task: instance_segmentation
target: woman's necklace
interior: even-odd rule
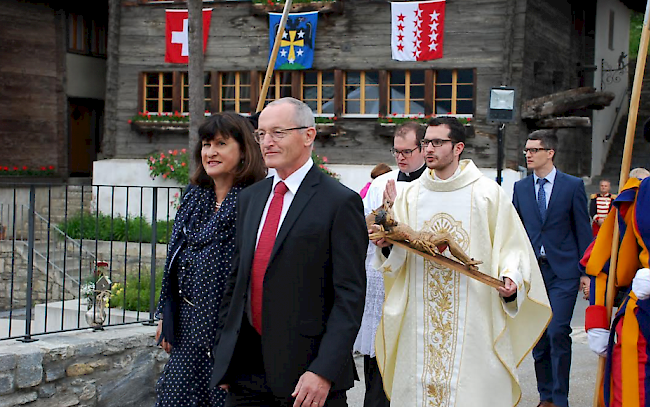
[[[215,205],[215,210],[217,213],[220,209],[222,203],[217,201]]]

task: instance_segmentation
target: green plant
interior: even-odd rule
[[[150,176],[154,179],[158,176],[161,176],[165,179],[169,179],[177,181],[182,186],[189,185],[189,159],[186,148],[179,150],[168,150],[168,153],[161,152],[156,156],[150,156],[148,160],[150,172]]]
[[[315,117],[315,123],[318,124],[327,124],[334,123],[337,119],[336,115],[332,117]]]
[[[636,59],[638,52],[640,44],[640,40],[643,27],[644,17],[644,13],[632,12],[630,19],[629,48],[629,59]]]
[[[112,308],[119,308],[132,311],[148,312],[150,305],[151,286],[150,288],[151,279],[150,272],[144,268],[139,275],[132,274],[127,276],[125,286],[123,283],[117,282],[112,285],[111,294],[109,305]],[[157,304],[159,299],[162,283],[163,269],[156,269],[155,278],[155,303]]]
[[[82,239],[110,241],[122,241],[151,243],[152,231],[152,226],[144,217],[135,217],[126,219],[121,217],[112,217],[108,215],[84,212],[70,217],[65,221],[58,224],[58,228],[74,239]],[[167,244],[169,239],[174,220],[166,221],[157,221],[157,243]]]
[[[323,156],[324,157],[321,157],[313,151],[311,155],[315,165],[317,165],[321,171],[331,177],[336,179],[340,179],[340,175],[332,171],[325,165],[328,161],[327,157]]]
[[[42,166],[38,168],[30,168],[27,166],[0,166],[0,175],[11,176],[52,176],[56,175],[55,167],[51,165],[49,166]]]
[[[389,123],[398,125],[407,122],[416,122],[424,124],[428,122],[432,118],[437,116],[435,115],[430,115],[408,116],[401,114],[394,113],[387,116],[381,116],[377,119],[379,123]],[[449,115],[452,117],[456,117],[460,123],[465,125],[471,122],[472,118],[470,117],[459,117]],[[438,116],[441,117],[446,117],[444,116]]]
[[[162,113],[152,114],[149,112],[145,111],[143,112],[139,112],[138,115],[131,117],[128,121],[129,125],[133,122],[189,122],[189,115],[180,113],[177,111],[173,113]]]
[[[265,4],[270,5],[279,4],[283,4],[286,2],[283,0],[253,0],[252,2],[255,4]],[[312,0],[293,0],[292,4],[301,3],[312,3],[316,1]],[[333,2],[337,0],[335,0],[318,0],[318,2]]]

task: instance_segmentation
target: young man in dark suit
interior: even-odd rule
[[[534,173],[514,185],[513,203],[524,225],[538,260],[553,312],[553,317],[547,329],[533,350],[540,402],[539,406],[551,406],[568,407],[569,376],[571,360],[571,319],[580,285],[589,285],[589,278],[581,274],[578,263],[592,239],[589,216],[587,210],[587,199],[582,179],[558,171],[553,163],[558,144],[557,136],[551,130],[538,130],[529,135],[524,151],[528,167]]]
[[[311,154],[315,133],[313,113],[307,105],[293,98],[284,98],[269,104],[260,114],[256,137],[267,166],[276,170],[275,175],[241,191],[237,217],[237,248],[220,313],[220,327],[214,350],[214,368],[212,382],[229,390],[226,406],[272,406],[333,407],[346,406],[346,392],[358,378],[351,350],[361,322],[365,295],[365,278],[364,261],[368,241],[361,199],[358,194],[321,172],[313,163]]]

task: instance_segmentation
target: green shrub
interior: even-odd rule
[[[110,307],[125,309],[132,311],[149,312],[151,291],[150,290],[151,275],[149,270],[142,269],[140,276],[133,274],[127,276],[125,290],[123,282],[114,282],[111,290]],[[155,282],[155,304],[157,305],[160,295],[163,273],[163,268],[156,269]]]
[[[152,226],[147,220],[142,217],[135,217],[126,219],[121,217],[114,217],[112,218],[108,215],[84,212],[68,218],[66,222],[62,222],[56,226],[73,239],[82,239],[112,241],[122,241],[151,243],[152,230]],[[169,239],[174,220],[170,219],[169,221],[157,221],[157,243],[167,244]]]

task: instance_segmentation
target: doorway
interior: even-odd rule
[[[100,100],[73,98],[69,98],[69,177],[88,177],[92,176],[92,172],[93,162],[97,159],[97,155],[101,150],[104,108],[104,102]]]

